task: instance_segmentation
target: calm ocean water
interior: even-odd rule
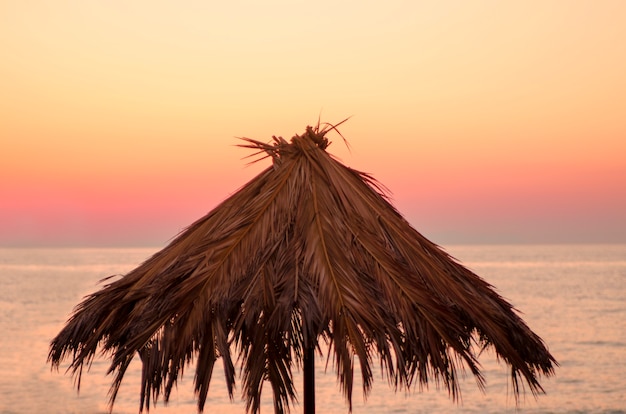
[[[522,311],[525,320],[545,341],[560,364],[555,377],[542,380],[546,393],[536,400],[529,394],[517,409],[507,383],[508,371],[489,353],[480,357],[488,385],[485,394],[478,390],[473,379],[469,377],[462,384],[462,402],[456,403],[449,400],[446,392],[435,388],[419,391],[394,393],[382,378],[377,377],[371,394],[365,403],[356,384],[353,413],[543,413],[626,413],[626,245],[525,245],[521,246],[448,246],[447,250],[497,288],[500,293]],[[73,389],[71,377],[52,371],[46,363],[49,342],[61,328],[75,305],[87,294],[99,289],[98,280],[110,275],[126,273],[154,253],[157,249],[0,249],[0,413],[107,413],[107,395],[110,379],[105,374],[108,365],[106,359],[98,359],[84,377],[80,395]],[[324,372],[324,359],[317,363],[317,405],[319,413],[347,413],[348,409],[340,394],[332,368]],[[152,413],[196,413],[192,390],[193,371],[189,368],[167,408],[160,401]],[[226,413],[244,413],[245,405],[237,399],[230,403],[220,373],[215,371],[205,412]],[[114,408],[114,413],[137,413],[140,373],[137,363],[127,374]],[[268,385],[263,413],[273,413]],[[301,406],[295,406],[294,413],[301,412]]]

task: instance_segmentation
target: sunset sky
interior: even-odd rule
[[[337,134],[328,150],[349,166],[370,173],[389,189],[393,203],[418,230],[437,243],[501,243],[626,242],[626,1],[261,1],[24,1],[0,1],[0,246],[161,246],[270,164],[266,161],[247,167],[249,150],[236,147],[238,136],[270,141],[272,134],[289,138],[319,120],[335,123],[352,116],[340,129],[350,144],[350,151]]]

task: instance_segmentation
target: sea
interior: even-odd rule
[[[498,292],[516,307],[527,324],[544,340],[559,363],[554,377],[541,379],[545,392],[536,398],[528,392],[517,404],[512,394],[507,367],[490,352],[483,353],[479,358],[487,383],[486,389],[481,391],[469,373],[461,384],[462,395],[458,401],[452,401],[445,390],[432,385],[425,389],[395,391],[378,372],[375,377],[372,392],[364,399],[358,380],[354,390],[352,413],[626,413],[626,245],[577,245],[445,245],[447,251],[494,286]],[[108,412],[108,391],[112,377],[106,374],[109,362],[105,356],[97,357],[89,372],[83,375],[80,393],[76,391],[71,377],[65,374],[66,364],[56,371],[46,363],[50,341],[59,332],[74,308],[84,296],[101,288],[100,280],[108,276],[125,274],[156,252],[157,248],[1,248],[0,253],[0,413],[98,414]],[[320,357],[316,365],[316,404],[318,413],[348,413],[349,409],[339,389],[332,363],[326,368],[326,360]],[[245,413],[245,404],[241,399],[241,388],[237,388],[233,402],[228,398],[222,371],[215,369],[204,413]],[[197,412],[193,391],[193,367],[188,367],[166,407],[161,400],[149,412],[164,414]],[[138,361],[134,361],[126,375],[112,413],[137,413],[139,408],[140,370]],[[261,413],[273,413],[270,385],[265,385]],[[291,413],[302,413],[302,405],[295,404]],[[300,374],[296,372],[296,384],[301,384]]]

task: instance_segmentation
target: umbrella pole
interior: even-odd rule
[[[304,414],[315,414],[315,373],[314,369],[315,347],[309,347],[305,349],[303,359],[303,374],[304,402]]]

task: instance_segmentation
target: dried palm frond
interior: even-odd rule
[[[276,413],[287,412],[297,395],[291,370],[301,368],[305,351],[318,347],[318,341],[325,340],[344,395],[351,408],[354,379],[354,357],[359,358],[364,394],[368,393],[372,384],[372,364],[378,358],[388,380],[396,389],[422,386],[433,381],[446,387],[454,399],[459,395],[458,369],[469,368],[481,387],[483,382],[476,355],[488,346],[511,367],[513,390],[517,397],[526,383],[533,394],[542,391],[538,375],[551,375],[556,362],[540,338],[530,330],[513,309],[491,286],[416,231],[387,200],[373,177],[340,164],[325,151],[329,143],[325,135],[336,126],[316,126],[288,141],[274,137],[272,145],[246,138],[244,146],[269,155],[275,162],[250,182],[188,228],[162,250],[122,278],[112,282],[80,303],[62,331],[52,341],[48,360],[56,367],[65,359],[71,360],[69,370],[76,376],[78,388],[83,367],[90,364],[99,348],[112,359],[109,372],[114,374],[110,397],[111,407],[130,361],[139,353],[143,366],[140,411],[162,395],[166,402],[185,365],[195,362],[195,387],[199,411],[203,411],[214,366],[221,357],[228,391],[232,399],[235,374],[231,344],[241,360],[243,392],[248,412],[259,412],[261,388],[266,380],[271,384]]]

